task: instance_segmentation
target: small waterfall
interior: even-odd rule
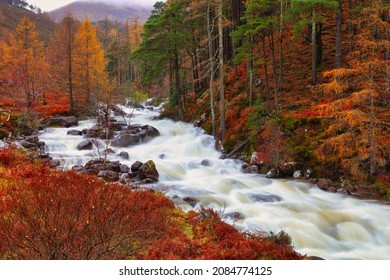
[[[359,200],[339,194],[327,193],[303,181],[271,180],[259,175],[248,175],[241,172],[241,162],[234,160],[219,160],[220,153],[214,148],[214,140],[200,129],[188,124],[165,119],[157,119],[160,112],[122,107],[128,114],[133,113],[131,124],[148,124],[157,128],[162,135],[147,143],[126,148],[109,147],[115,151],[115,155],[109,155],[109,160],[119,160],[123,163],[130,164],[137,160],[144,162],[150,159],[154,161],[160,174],[159,187],[183,209],[188,210],[193,208],[182,199],[190,196],[196,203],[195,207],[203,206],[213,208],[224,212],[228,222],[234,222],[235,226],[243,230],[275,232],[284,230],[291,235],[295,248],[301,253],[329,259],[390,259],[390,206],[368,201]],[[75,148],[84,138],[80,136],[68,136],[66,128],[48,128],[39,136],[46,144],[46,150],[53,157],[61,160],[65,168],[70,168],[76,164],[84,164],[89,160],[98,156],[100,152],[96,146],[92,151],[79,151]],[[94,126],[94,120],[81,121],[79,127],[71,128],[80,130]],[[130,160],[124,160],[116,156],[122,151],[128,152]],[[241,219],[234,220],[237,216]]]

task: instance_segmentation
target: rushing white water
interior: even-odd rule
[[[220,153],[214,148],[214,140],[200,129],[186,123],[155,119],[159,112],[146,110],[135,110],[131,120],[132,124],[148,124],[157,128],[162,135],[147,143],[127,148],[111,148],[117,153],[108,159],[117,160],[129,165],[138,160],[144,162],[150,159],[154,161],[160,174],[159,188],[175,201],[179,207],[188,210],[193,208],[182,199],[189,196],[199,201],[195,207],[204,206],[223,211],[226,215],[240,213],[244,218],[236,220],[226,219],[242,230],[274,232],[284,230],[291,235],[294,246],[300,253],[330,259],[390,259],[390,206],[368,201],[364,201],[338,194],[325,192],[305,182],[267,179],[259,175],[243,174],[241,170],[242,163],[234,160],[219,160]],[[89,160],[98,156],[100,150],[95,147],[93,151],[78,151],[76,147],[84,138],[80,136],[66,136],[67,128],[48,128],[39,136],[46,144],[46,150],[53,157],[61,160],[66,169],[76,164],[84,164]],[[81,122],[79,127],[71,128],[80,130],[94,126],[94,121],[90,120]],[[129,153],[130,159],[126,161],[116,156],[121,150]],[[132,109],[123,107],[126,112],[131,113]],[[207,160],[208,164],[201,164],[203,160]]]

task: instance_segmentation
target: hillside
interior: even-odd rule
[[[37,14],[23,7],[11,6],[4,2],[0,1],[0,40],[5,39],[9,33],[14,31],[16,27],[22,18],[26,16],[31,20],[36,23],[37,29],[40,35],[42,40],[47,41],[50,36],[54,33],[55,27],[55,23],[51,20],[47,14]]]
[[[72,11],[73,15],[80,20],[87,17],[93,22],[103,20],[107,18],[110,20],[115,21],[126,22],[127,19],[135,18],[139,18],[143,23],[147,19],[150,14],[152,7],[148,8],[137,6],[131,6],[133,7],[126,6],[112,5],[104,3],[88,2],[75,2],[68,5],[50,12],[50,16],[51,16],[53,20],[58,21],[62,18],[67,11]]]

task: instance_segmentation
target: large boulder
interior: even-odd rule
[[[73,126],[77,126],[78,124],[78,119],[74,116],[68,116],[66,117],[63,116],[59,117],[52,117],[50,120],[50,125],[55,126],[65,127],[67,128]]]
[[[136,134],[124,133],[117,137],[112,140],[111,144],[115,147],[126,147],[136,145],[141,143],[141,138],[140,136]]]
[[[124,164],[121,164],[119,168],[119,171],[122,173],[129,173],[130,171],[130,167],[129,169],[128,165]]]
[[[113,136],[113,132],[110,130],[107,131],[106,129],[99,125],[96,125],[91,128],[87,129],[85,129],[82,131],[86,136],[86,137],[90,138],[111,139]]]
[[[128,153],[124,151],[123,151],[119,153],[119,156],[123,159],[128,160],[130,158]]]
[[[278,167],[276,167],[269,170],[269,172],[264,176],[267,178],[275,179],[282,178],[285,176],[283,175]]]
[[[287,177],[293,177],[295,172],[302,169],[303,165],[297,162],[288,162],[286,163],[285,163],[280,166],[279,167],[281,172]]]
[[[122,109],[119,105],[113,105],[112,108],[111,108],[114,113],[114,115],[119,116],[125,116],[128,114],[123,110]]]
[[[316,185],[317,185],[317,187],[323,190],[327,190],[332,187],[333,189],[335,186],[332,180],[324,178],[320,178],[322,179],[319,179]]]
[[[251,166],[248,166],[243,169],[243,173],[248,174],[255,174],[259,173],[259,170],[258,166],[254,165],[249,165]]]
[[[137,161],[133,163],[131,167],[131,171],[134,172],[138,172],[140,168],[143,164],[142,162],[138,161]]]
[[[93,146],[92,142],[89,140],[85,140],[81,142],[77,145],[77,150],[92,150]]]
[[[26,140],[22,140],[19,142],[22,147],[28,149],[36,148],[37,145],[33,143]]]
[[[143,127],[142,127],[146,132],[147,136],[155,138],[154,137],[160,136],[160,133],[155,127],[147,125]]]
[[[99,172],[97,176],[103,178],[105,181],[110,182],[114,182],[120,179],[117,172],[110,170],[103,170]]]
[[[150,179],[154,181],[155,182],[157,182],[159,177],[159,174],[157,170],[153,161],[151,160],[149,160],[140,167],[138,171],[139,179],[141,180]]]
[[[82,135],[82,131],[73,129],[68,131],[67,130],[67,135],[76,136],[80,136]]]

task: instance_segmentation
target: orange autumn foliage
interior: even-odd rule
[[[215,211],[208,209],[202,209],[197,212],[191,211],[189,215],[182,223],[185,223],[187,227],[187,235],[182,232],[177,231],[173,237],[156,243],[152,248],[145,253],[141,254],[141,258],[148,259],[175,259],[230,260],[237,259],[248,260],[271,259],[302,259],[303,257],[295,252],[291,246],[282,238],[277,241],[273,240],[266,235],[258,234],[241,233],[229,225],[223,222]]]
[[[205,209],[185,213],[175,208],[172,201],[163,195],[149,191],[135,191],[117,184],[107,184],[93,176],[82,175],[71,172],[50,171],[44,163],[26,157],[22,152],[8,149],[0,151],[0,259],[7,259],[122,259],[299,259],[303,257],[295,252],[288,242],[279,242],[283,239],[271,240],[268,236],[242,233],[222,221],[214,211]]]
[[[91,177],[70,172],[52,172],[45,165],[29,160],[20,153],[6,150],[1,150],[0,155],[0,198],[2,202],[0,206],[0,257],[7,259],[107,259],[132,258],[136,252],[163,236],[169,225],[167,212],[173,208],[172,202],[163,196],[145,191],[134,192],[127,188],[117,185],[106,185],[95,177]],[[19,163],[16,167],[13,163]]]

